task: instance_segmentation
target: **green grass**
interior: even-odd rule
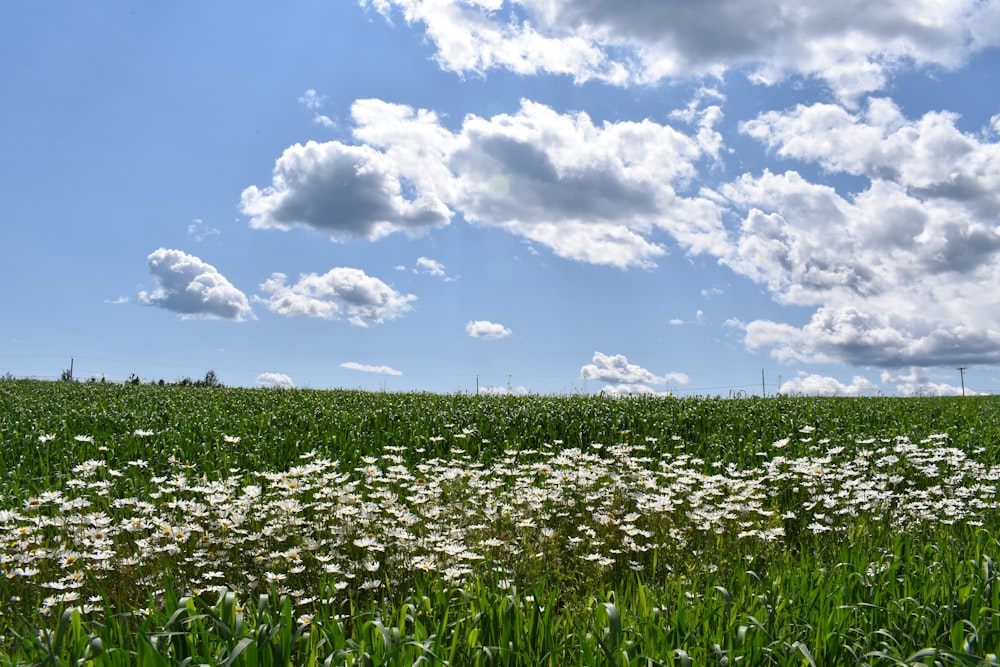
[[[635,398],[408,394],[27,382],[0,382],[0,607],[0,664],[182,665],[371,665],[998,664],[1000,601],[997,505],[999,400],[991,398]]]

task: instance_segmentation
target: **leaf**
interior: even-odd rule
[[[792,646],[794,650],[798,650],[805,658],[808,663],[811,667],[817,667],[817,664],[810,651],[802,642],[796,641]]]
[[[236,659],[244,653],[253,642],[252,637],[245,637],[239,641],[233,650],[229,655],[226,660],[222,663],[220,667],[230,667]]]

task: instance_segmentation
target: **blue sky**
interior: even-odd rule
[[[77,378],[199,379],[211,368],[225,384],[444,391],[493,391],[715,394],[777,392],[864,395],[957,394],[964,365],[967,392],[1000,392],[1000,53],[1000,2],[966,0],[869,3],[634,0],[308,0],[284,5],[258,2],[84,3],[15,1],[5,4],[0,22],[0,148],[2,177],[0,374],[56,378],[72,361]]]

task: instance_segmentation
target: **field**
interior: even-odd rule
[[[0,392],[0,665],[32,663],[58,665],[835,665],[1000,664],[1000,548],[997,506],[1000,475],[1000,400],[989,398],[637,398],[411,394],[3,381]]]

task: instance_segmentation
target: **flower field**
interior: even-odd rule
[[[0,385],[0,664],[184,665],[374,665],[997,664],[1000,647],[998,496],[1000,473],[1000,402],[989,397],[917,399],[517,397],[18,382]]]

